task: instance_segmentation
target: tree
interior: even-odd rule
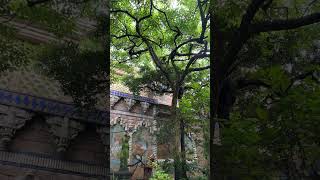
[[[240,1],[239,2],[229,1],[219,1],[211,2],[211,49],[211,78],[213,84],[211,86],[211,104],[213,108],[211,112],[210,131],[211,140],[210,145],[210,164],[211,168],[210,179],[222,179],[223,177],[220,171],[220,164],[216,161],[219,148],[213,142],[214,128],[217,123],[223,125],[220,119],[230,119],[230,115],[233,105],[236,101],[239,90],[248,90],[258,87],[262,87],[272,89],[273,85],[289,90],[297,79],[302,79],[312,76],[317,69],[311,62],[298,61],[296,62],[291,61],[294,70],[290,74],[291,77],[284,82],[276,82],[279,84],[270,84],[252,76],[247,77],[249,73],[244,73],[245,69],[253,68],[257,69],[269,67],[276,64],[280,65],[283,70],[285,65],[294,58],[300,58],[298,55],[302,48],[309,49],[314,35],[319,34],[317,28],[307,27],[303,29],[296,29],[301,27],[314,24],[320,22],[320,15],[317,11],[318,7],[317,1],[307,2],[296,2],[264,0]],[[308,68],[302,68],[301,64],[308,65]],[[276,44],[280,49],[275,46]],[[311,34],[307,33],[314,32]]]
[[[129,86],[132,84],[136,91],[145,88],[162,93],[171,93],[173,98],[171,107],[172,119],[176,124],[177,129],[176,140],[176,152],[181,152],[181,157],[177,153],[175,162],[182,160],[183,164],[180,166],[176,165],[175,170],[176,179],[181,177],[186,178],[184,144],[184,123],[176,118],[176,111],[179,97],[181,98],[190,74],[209,68],[208,63],[209,52],[208,31],[209,19],[208,6],[208,1],[170,1],[171,5],[167,6],[168,1],[155,1],[151,0],[145,1],[130,1],[122,1],[112,2],[112,30],[111,34],[113,39],[112,43],[115,49],[113,58],[123,63],[125,63],[137,65],[139,61],[142,65],[136,69],[137,73],[140,77],[127,81]],[[195,8],[194,12],[190,11]],[[177,169],[182,166],[181,170]]]

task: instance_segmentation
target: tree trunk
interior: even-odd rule
[[[210,144],[209,142],[210,166],[209,179],[220,179],[218,173],[217,168],[218,170],[218,165],[215,161],[215,157],[216,155],[215,150],[219,147],[214,144],[213,138],[215,133],[215,127],[219,106],[219,101],[221,81],[223,80],[223,74],[221,70],[224,51],[223,43],[222,34],[217,25],[216,27],[217,21],[218,23],[218,19],[212,12],[212,18],[210,18],[211,29],[210,34],[213,39],[210,45],[210,49],[212,49],[214,53],[211,53],[210,62],[211,69],[210,70],[210,82],[212,83],[210,87],[210,104],[211,108],[210,115]],[[212,9],[209,11],[213,12]]]
[[[174,146],[174,174],[175,180],[179,180],[181,176],[181,169],[179,165],[180,159],[179,153],[180,153],[180,138],[179,128],[180,130],[179,123],[177,117],[177,111],[178,97],[178,93],[177,88],[172,88],[174,89],[171,106],[171,118],[175,125],[174,132],[175,143]]]
[[[177,115],[177,110],[178,98],[180,90],[180,87],[175,87],[174,89],[172,101],[171,112],[172,119],[175,123],[175,143],[174,147],[175,151],[174,160],[174,166],[175,180],[179,180],[182,178],[186,178],[187,180],[186,169],[186,157],[185,159],[186,154],[185,149],[184,134],[184,127],[183,120],[178,118]]]
[[[185,125],[183,119],[180,119],[180,142],[181,148],[180,146],[181,152],[181,167],[182,173],[181,171],[182,178],[187,179],[187,168],[186,157],[185,140]]]

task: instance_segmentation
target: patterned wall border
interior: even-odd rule
[[[39,97],[34,96],[26,94],[9,91],[0,89],[0,104],[8,105],[25,109],[38,112],[41,112],[54,115],[63,116],[80,120],[88,122],[93,122],[99,124],[107,124],[109,120],[109,111],[103,111],[97,110],[89,112],[79,112],[74,105],[50,99]]]

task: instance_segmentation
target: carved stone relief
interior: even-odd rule
[[[115,125],[111,127],[111,131],[110,138],[111,142],[110,147],[111,152],[110,153],[111,170],[116,171],[120,170],[121,164],[121,152],[123,147],[123,143],[125,139],[126,134],[127,134],[123,127],[119,124],[115,124]],[[129,146],[129,153],[130,151],[130,142],[128,142]],[[130,152],[129,155],[130,157]]]
[[[1,105],[0,106],[0,150],[6,150],[8,144],[12,139],[15,134],[16,130],[20,129],[21,128],[25,125],[26,121],[31,119],[33,114],[33,113],[26,111],[25,110],[9,106]]]
[[[147,102],[140,102],[141,105],[143,110],[143,112],[145,115],[148,110],[151,104]]]
[[[110,109],[112,109],[117,102],[122,98],[114,95],[110,95]]]
[[[124,101],[126,102],[128,110],[127,108],[127,110],[130,111],[135,104],[136,104],[136,100],[128,98],[125,98]]]
[[[66,117],[53,116],[46,118],[46,122],[49,124],[50,128],[50,132],[53,134],[57,148],[56,150],[59,154],[65,152],[69,145],[71,140],[75,138],[78,134],[78,133],[84,129],[84,125],[80,123],[70,119]]]
[[[136,163],[139,159],[146,163],[148,157],[154,156],[154,150],[153,145],[155,144],[153,136],[151,135],[148,128],[146,127],[140,127],[137,131],[131,134],[130,139],[130,145],[131,143],[130,151],[131,153],[130,160],[132,164]]]

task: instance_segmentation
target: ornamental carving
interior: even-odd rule
[[[144,115],[148,110],[150,106],[150,103],[146,102],[142,102],[139,104],[141,104]]]
[[[17,108],[9,106],[0,105],[0,148],[4,150],[7,148],[7,144],[11,141],[15,134],[16,130],[20,129],[21,128],[25,125],[26,121],[31,119],[33,114],[22,109]]]
[[[127,106],[128,109],[126,110],[130,111],[135,104],[136,102],[136,100],[128,98],[126,98],[124,99],[127,105]]]
[[[52,116],[54,117],[48,117],[46,120],[50,127],[50,131],[53,135],[54,136],[55,144],[57,145],[57,149],[56,150],[58,153],[62,153],[66,151],[70,143],[70,141],[76,137],[80,131],[84,130],[84,126],[80,123],[70,119],[66,117]]]
[[[121,97],[116,96],[114,95],[110,95],[110,109],[112,109],[118,101],[119,101]]]

